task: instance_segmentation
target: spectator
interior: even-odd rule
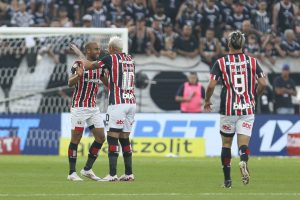
[[[245,7],[244,11],[245,9],[244,13],[248,15],[250,19],[251,18],[255,15],[255,14],[258,8],[257,0],[247,0],[245,3]]]
[[[108,26],[111,26],[116,23],[117,16],[124,16],[125,14],[125,12],[122,7],[122,3],[121,0],[112,0],[110,4],[107,6],[107,10],[108,18],[107,16],[108,22]]]
[[[158,2],[159,2],[163,5],[165,12],[166,16],[171,18],[169,19],[173,20],[172,21],[173,26],[175,24],[175,20],[180,7],[182,1],[180,0],[158,0]]]
[[[163,35],[164,43],[163,50],[160,52],[162,56],[164,56],[168,57],[174,60],[177,55],[175,48],[175,42],[178,36],[178,34],[177,33],[173,31],[173,26],[171,22],[166,22],[163,26]]]
[[[280,46],[281,40],[279,39],[281,38],[274,35],[268,35],[267,39],[266,40],[262,45],[262,52],[261,61],[270,68],[271,71],[273,71],[273,67],[275,64],[277,56],[278,57],[283,57],[287,54],[286,53]]]
[[[261,42],[261,39],[265,39],[261,36],[263,35],[261,34],[251,27],[251,23],[250,20],[246,20],[242,22],[242,32],[245,34],[246,38],[246,44],[248,41],[248,36],[251,35],[255,35],[255,36],[257,40],[257,41]]]
[[[176,30],[179,34],[181,32],[184,25],[188,24],[192,26],[193,27],[193,31],[196,33],[200,31],[200,26],[202,18],[202,16],[199,12],[198,14],[194,8],[193,3],[193,2],[189,0],[181,7],[181,9],[176,18],[177,19]]]
[[[164,38],[171,37],[174,42],[178,36],[178,33],[177,33],[173,31],[173,27],[172,23],[168,22],[164,24],[163,29],[164,34]]]
[[[176,53],[174,47],[174,41],[172,37],[165,37],[164,40],[164,46],[162,50],[160,51],[160,55],[173,59],[175,59],[177,54]]]
[[[286,50],[287,57],[288,56],[295,57],[299,57],[300,55],[300,46],[299,42],[296,41],[296,38],[294,33],[292,29],[286,29],[284,33],[284,37],[285,37],[281,44],[281,48],[285,50]]]
[[[227,42],[229,34],[229,33],[233,31],[229,29],[226,29],[223,33],[223,35],[220,41],[221,49],[221,55],[223,55],[223,56],[228,54],[229,53],[228,40]]]
[[[155,38],[150,28],[148,27],[146,27],[146,22],[144,17],[139,17],[136,22],[136,26],[131,26],[128,31],[129,31],[129,37],[131,41],[131,45],[130,52],[134,54],[145,54],[150,55],[153,50],[153,46],[155,39]]]
[[[61,7],[64,7],[66,11],[67,15],[68,18],[77,25],[81,24],[80,23],[80,13],[78,1],[74,0],[55,0],[54,3],[54,10],[55,16],[53,17],[59,17],[59,12]]]
[[[26,11],[26,5],[24,1],[20,1],[19,4],[19,11],[15,13],[11,20],[11,24],[12,26],[23,27],[28,27],[33,25],[34,24],[33,17],[31,14]]]
[[[210,66],[212,66],[212,62],[213,64],[215,60],[220,54],[220,44],[217,38],[215,38],[215,35],[214,30],[210,29],[209,28],[206,32],[205,38],[202,38],[200,42],[200,46],[199,51],[203,62],[207,63]]]
[[[197,73],[192,71],[188,77],[188,81],[182,84],[179,88],[176,95],[175,100],[175,101],[180,103],[180,108],[181,112],[186,113],[198,113],[202,112],[202,109],[203,101],[205,97],[205,90],[203,86],[198,81]]]
[[[152,32],[153,34],[155,39],[154,40],[153,48],[154,52],[153,53],[157,56],[159,56],[159,53],[162,49],[164,45],[163,35],[162,28],[160,25],[160,21],[155,19],[154,20],[153,22],[152,20]]]
[[[133,4],[129,4],[126,9],[126,14],[131,20],[135,21],[139,18],[143,17],[143,18],[147,19],[149,15],[149,11],[145,4],[144,0],[134,0],[134,2]]]
[[[45,6],[43,2],[38,2],[36,5],[34,13],[33,12],[34,18],[34,26],[42,27],[46,27],[49,26],[48,21],[48,19],[45,14]]]
[[[175,42],[175,47],[178,55],[179,55],[191,58],[195,58],[198,54],[198,50],[199,46],[198,42],[194,36],[192,34],[192,28],[190,25],[186,25],[183,27],[183,31],[181,35],[181,36],[178,37]]]
[[[281,0],[281,1],[277,3],[274,7],[273,12],[273,25],[274,30],[280,32],[280,33],[284,33],[286,29],[291,29],[293,24],[291,23],[294,17],[294,14],[297,13],[298,9],[296,5],[291,2],[291,0]]]
[[[225,29],[229,27],[226,27],[229,20],[233,13],[232,4],[232,0],[221,0],[219,4],[218,5],[219,8],[221,13],[222,19],[222,29]]]
[[[271,31],[271,24],[270,26],[271,21],[270,17],[266,11],[267,7],[267,5],[266,1],[261,1],[259,4],[259,10],[258,10],[253,14],[252,15],[252,22],[254,25],[255,30],[256,30],[264,34],[272,32]]]
[[[155,21],[159,22],[159,26],[161,30],[163,26],[163,24],[171,22],[171,19],[170,18],[166,16],[163,5],[159,3],[158,3],[156,7],[155,14],[151,17],[150,18],[151,26],[154,20]]]
[[[292,96],[296,96],[297,94],[295,87],[295,82],[289,76],[289,70],[290,68],[288,64],[285,64],[282,69],[282,71],[281,76],[276,77],[274,81],[275,100],[275,109],[277,114],[294,114],[294,106],[292,102]]]
[[[92,16],[88,14],[87,14],[83,16],[82,19],[82,27],[89,28],[93,27],[92,26]]]
[[[212,29],[217,32],[221,21],[222,20],[221,17],[220,11],[218,7],[215,3],[215,0],[206,0],[206,4],[204,5],[203,12],[203,26],[202,33],[204,36],[206,30],[208,29]]]
[[[106,7],[103,6],[102,0],[95,0],[93,3],[93,5],[92,10],[87,14],[90,14],[92,17],[92,26],[95,27],[107,27],[107,11]]]
[[[296,12],[295,21],[295,31],[298,42],[300,42],[300,5],[299,3],[297,14]]]
[[[248,56],[254,57],[258,59],[260,59],[261,58],[260,53],[261,52],[260,47],[257,40],[256,36],[253,34],[252,34],[248,36],[247,44],[245,46],[245,54],[250,55]]]
[[[241,2],[237,2],[233,7],[234,12],[232,16],[229,18],[228,23],[231,27],[231,28],[239,30],[243,29],[242,28],[242,26],[243,22],[249,19],[249,17],[244,11],[244,6]]]
[[[62,27],[73,27],[73,23],[68,17],[68,15],[66,7],[60,7],[58,13],[58,20],[61,28]]]
[[[115,20],[115,23],[110,26],[113,28],[124,28],[125,24],[125,20],[124,20],[123,16],[119,15],[118,14]]]
[[[19,8],[18,0],[11,0],[10,4],[6,3],[4,3],[0,2],[0,26],[10,26],[11,24],[11,18],[18,12]]]

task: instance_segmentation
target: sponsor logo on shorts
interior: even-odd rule
[[[252,125],[250,123],[244,122],[243,121],[242,127],[247,129],[251,129]]]
[[[231,131],[231,126],[229,125],[224,125],[223,124],[222,129],[226,131]]]
[[[118,120],[117,119],[116,124],[120,125],[124,124],[124,120]]]

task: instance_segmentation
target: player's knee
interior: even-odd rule
[[[82,137],[82,132],[78,132],[72,131],[71,142],[75,144],[79,144]]]
[[[122,147],[123,156],[126,157],[128,157],[132,155],[132,149],[129,138],[128,137],[126,138],[119,138],[120,143]]]
[[[104,140],[106,140],[104,135],[98,135],[100,136],[95,136],[95,141],[102,144],[106,141]]]
[[[239,148],[239,152],[241,161],[245,161],[247,162],[249,158],[250,152],[250,150],[247,145],[241,145]]]
[[[109,136],[107,136],[108,146],[109,144],[108,150],[109,154],[118,156],[119,153],[119,149],[118,138],[113,137]]]

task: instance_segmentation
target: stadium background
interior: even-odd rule
[[[299,1],[286,1],[292,3],[293,10],[285,15],[289,21],[284,26],[279,23],[275,24],[272,18],[274,14],[273,8],[279,1],[266,1],[268,19],[264,25],[258,24],[258,13],[260,1],[252,0],[242,1],[182,0],[148,1],[144,0],[126,1],[115,0],[87,1],[50,1],[29,0],[25,1],[4,0],[0,1],[0,22],[2,30],[8,27],[39,27],[62,27],[66,29],[80,27],[91,28],[128,28],[128,51],[133,54],[136,62],[136,91],[138,111],[132,135],[136,156],[193,157],[218,156],[221,143],[218,132],[219,123],[218,106],[220,87],[215,93],[213,100],[215,104],[215,114],[183,114],[179,112],[179,106],[174,100],[177,89],[186,79],[189,72],[197,72],[201,83],[206,86],[212,61],[226,53],[225,37],[229,30],[239,29],[246,33],[247,40],[245,52],[258,58],[269,78],[269,86],[272,92],[272,80],[279,75],[284,64],[289,64],[292,78],[296,81],[299,95],[300,79],[299,59],[300,55],[300,13],[294,8],[299,8]],[[81,47],[90,38],[83,35],[73,38],[69,35],[56,36],[49,40],[53,36],[22,37],[12,34],[11,37],[1,35],[0,50],[0,154],[24,154],[65,155],[70,134],[70,123],[69,108],[71,100],[72,89],[66,87],[71,65],[75,58],[69,48],[69,42],[74,42]],[[252,155],[272,155],[277,156],[300,155],[299,135],[300,131],[299,97],[293,99],[296,115],[279,115],[274,112],[274,104],[270,102],[270,114],[263,113],[259,110],[253,132],[251,144]],[[185,26],[191,27],[190,43],[185,46],[180,46],[181,36]],[[107,93],[104,87],[97,96],[100,109],[104,113],[107,106],[106,97]],[[92,140],[86,130],[80,153],[86,155],[88,146]],[[104,49],[108,36],[98,39]],[[206,34],[207,30],[215,35],[211,41]],[[237,156],[237,150],[235,145],[232,152]],[[241,18],[231,17],[238,13]],[[286,35],[286,30],[291,30],[290,35]],[[271,51],[266,45],[271,45]]]

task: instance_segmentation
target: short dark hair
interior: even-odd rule
[[[228,41],[231,47],[236,50],[239,50],[243,48],[245,41],[245,37],[243,33],[239,31],[234,31],[229,34]]]

